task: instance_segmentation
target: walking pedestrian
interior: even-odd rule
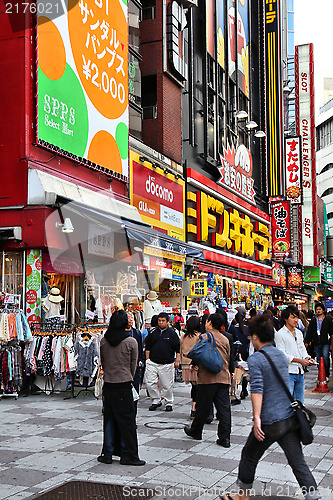
[[[275,375],[266,357],[259,351],[264,351],[276,366],[287,385],[289,381],[288,362],[285,355],[272,345],[274,334],[272,321],[265,315],[258,315],[249,322],[249,332],[250,338],[257,352],[250,356],[248,360],[251,388],[251,394],[253,417],[253,427],[243,448],[239,465],[237,482],[238,492],[232,496],[228,494],[221,496],[222,500],[249,500],[249,491],[252,487],[258,462],[268,448],[276,441],[283,450],[306,500],[313,500],[319,498],[316,482],[305,461],[297,428],[297,421],[289,399],[282,385]]]
[[[197,316],[192,316],[187,320],[185,332],[180,339],[180,360],[182,372],[182,377],[185,383],[187,384],[191,383],[191,391],[192,407],[190,415],[190,419],[194,419],[195,415],[196,403],[197,381],[197,375],[198,367],[192,365],[192,360],[187,357],[188,352],[194,347],[198,339],[200,332],[200,318]]]
[[[146,379],[147,389],[152,402],[148,410],[153,411],[162,406],[161,396],[164,396],[165,406],[166,411],[173,411],[173,399],[174,369],[179,369],[180,343],[179,338],[176,332],[169,325],[169,314],[161,312],[158,316],[158,327],[149,333],[145,340],[146,350]],[[158,381],[160,381],[161,387],[161,394],[158,387]]]
[[[103,427],[103,447],[101,455],[96,459],[101,463],[111,464],[113,455],[120,456],[120,464],[125,465],[143,466],[146,462],[139,459],[135,412],[132,390],[132,383],[137,368],[138,352],[138,343],[131,335],[127,313],[123,310],[118,310],[111,315],[109,327],[101,341],[100,349],[102,366],[104,374],[104,385],[103,390],[104,404]]]
[[[218,314],[211,314],[206,322],[206,330],[215,337],[216,345],[222,357],[224,362],[222,370],[216,375],[203,366],[199,364],[198,376],[196,413],[193,421],[191,427],[185,427],[184,432],[190,437],[197,440],[201,440],[204,425],[209,415],[213,402],[217,410],[217,417],[219,421],[218,428],[218,435],[217,444],[227,448],[230,447],[231,421],[231,410],[229,392],[231,379],[229,370],[230,348],[228,339],[220,332],[223,322],[222,317]],[[207,338],[206,332],[202,337]]]
[[[299,310],[294,306],[289,306],[281,312],[281,322],[284,326],[279,331],[275,333],[275,339],[276,347],[284,353],[288,361],[289,380],[289,384],[290,391],[294,398],[304,403],[304,367],[314,364],[315,362],[307,353],[303,340],[303,336],[300,330],[297,329],[299,317]]]
[[[316,358],[318,365],[320,362],[320,358],[323,357],[325,366],[326,380],[329,381],[330,371],[330,358],[329,353],[331,344],[333,337],[333,322],[331,316],[326,314],[325,307],[322,303],[318,302],[315,306],[315,316],[311,320],[308,327],[305,338],[305,342],[306,348],[311,342],[311,345],[314,349]]]

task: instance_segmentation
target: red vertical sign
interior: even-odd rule
[[[272,209],[272,245],[273,249],[272,254],[273,258],[278,258],[282,259],[290,256],[290,201],[277,201],[271,203]]]

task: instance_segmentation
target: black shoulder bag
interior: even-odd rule
[[[274,373],[281,384],[291,402],[291,405],[295,413],[298,423],[298,430],[301,442],[305,445],[311,444],[314,438],[313,434],[312,429],[316,421],[316,416],[313,412],[308,409],[299,401],[294,399],[290,391],[282,377],[268,354],[262,350],[257,351],[261,353],[266,357],[272,368]]]

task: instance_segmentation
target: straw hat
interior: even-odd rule
[[[49,292],[48,297],[49,301],[54,303],[58,303],[64,300],[62,296],[60,294],[60,290],[56,287],[52,287]]]
[[[128,301],[130,305],[131,304],[137,305],[139,304],[139,300],[138,297],[134,296],[136,297],[130,297]]]
[[[151,301],[155,301],[158,297],[158,295],[156,291],[152,290],[150,290],[147,296],[147,299]]]

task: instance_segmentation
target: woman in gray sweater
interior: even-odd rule
[[[132,384],[137,365],[138,353],[138,343],[130,334],[127,312],[118,309],[111,317],[109,326],[101,343],[101,362],[104,374],[104,385],[103,389],[104,403],[103,438],[103,447],[102,454],[96,459],[100,462],[111,464],[113,455],[120,456],[120,464],[140,466],[145,465],[144,461],[139,459],[135,414],[135,410],[132,392]]]

